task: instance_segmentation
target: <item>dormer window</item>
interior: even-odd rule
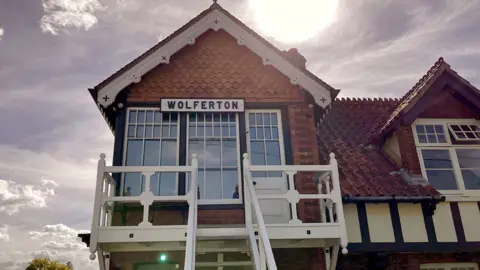
[[[423,176],[437,189],[445,194],[470,194],[474,192],[480,193],[480,135],[479,122],[474,120],[444,119],[417,119],[412,126]]]

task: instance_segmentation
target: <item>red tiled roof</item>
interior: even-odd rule
[[[412,197],[423,196],[435,196],[440,194],[431,186],[410,185],[397,175],[393,176],[389,173],[400,169],[385,155],[382,150],[365,146],[368,142],[369,137],[379,124],[385,122],[401,101],[397,99],[336,99],[319,126],[318,133],[320,151],[324,159],[328,161],[328,155],[331,151],[336,155],[339,165],[342,196],[369,196],[373,197],[382,196],[408,196]]]
[[[419,81],[401,98],[397,106],[392,111],[388,117],[383,121],[378,123],[378,125],[369,137],[369,141],[373,141],[379,138],[389,132],[400,120],[402,116],[404,111],[412,101],[423,94],[427,90],[429,85],[449,66],[443,59],[441,56],[435,63]]]

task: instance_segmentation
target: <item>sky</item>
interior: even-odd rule
[[[89,230],[92,216],[96,163],[100,153],[105,153],[111,161],[113,146],[113,136],[87,91],[194,17],[211,4],[212,0],[0,0],[0,261],[0,269],[12,270],[21,269],[32,257],[46,255],[65,262],[72,261],[76,269],[98,269],[97,263],[88,259],[89,252],[76,237],[77,232]],[[367,0],[352,1],[340,0],[331,24],[322,27],[318,34],[305,41],[293,43],[282,43],[280,38],[264,31],[258,13],[248,2],[240,0],[218,0],[222,6],[281,49],[296,47],[307,58],[307,68],[332,86],[341,90],[341,97],[400,97],[420,79],[429,67],[441,56],[462,76],[479,88],[480,82],[478,67],[480,60],[480,1],[446,0],[373,1]],[[282,14],[282,20],[300,31],[318,20],[317,12],[306,17],[294,8],[288,14]]]

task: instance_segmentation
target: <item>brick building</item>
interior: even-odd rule
[[[479,270],[480,255],[480,92],[454,71],[440,58],[410,91],[400,99],[335,99],[339,92],[305,69],[306,59],[295,49],[280,51],[221,7],[215,3],[181,28],[89,91],[115,136],[113,166],[106,166],[105,155],[101,155],[98,165],[97,183],[91,234],[80,235],[92,252],[91,259],[98,258],[101,269],[267,269],[452,269]]]

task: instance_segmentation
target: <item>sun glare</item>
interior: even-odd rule
[[[254,18],[260,29],[264,33],[271,36],[277,40],[286,43],[297,43],[302,42],[314,37],[323,29],[329,26],[335,18],[337,8],[338,4],[338,0],[249,0],[250,7],[254,14]]]

